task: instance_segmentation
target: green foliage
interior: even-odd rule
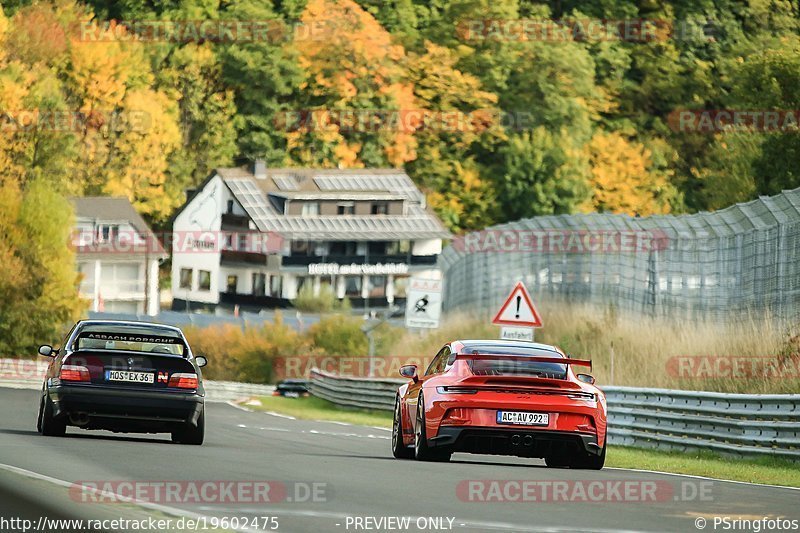
[[[586,174],[588,167],[582,155],[569,147],[569,139],[562,134],[554,135],[543,127],[538,127],[532,132],[512,136],[508,144],[503,147],[500,152],[503,157],[502,167],[505,171],[500,184],[501,201],[506,205],[507,213],[511,220],[529,216],[568,213],[573,212],[580,203],[586,201],[589,191]]]
[[[69,223],[55,196],[42,221],[28,209],[47,195],[115,194],[127,196],[150,222],[163,225],[183,200],[184,189],[193,186],[215,168],[259,156],[272,166],[403,167],[427,195],[428,204],[455,233],[530,216],[597,210],[644,213],[687,212],[714,209],[800,185],[800,138],[795,131],[689,133],[672,129],[669,116],[681,110],[718,109],[796,111],[800,106],[800,17],[793,2],[718,0],[642,2],[631,0],[524,2],[513,0],[284,0],[280,2],[197,0],[99,2],[95,0],[7,1],[0,12],[0,107],[4,112],[59,111],[86,118],[67,128],[15,127],[5,119],[0,137],[0,206],[5,238],[0,250],[6,268],[0,277],[0,292],[4,297],[0,338],[7,350],[30,346],[34,336],[52,336],[54,320],[70,316],[61,303],[75,291],[68,272],[42,258],[66,256],[55,225]],[[75,34],[81,20],[259,21],[273,26],[270,38],[221,43],[209,41],[90,41]],[[635,19],[668,21],[673,27],[649,41],[520,38],[519,33],[494,38],[462,31],[472,22],[527,19]],[[290,113],[330,111],[424,112],[434,119],[362,129],[344,127],[335,120],[323,127],[291,127]],[[300,309],[327,311],[338,309],[327,293],[323,298],[297,297]],[[440,113],[459,113],[468,119],[453,126]],[[48,318],[32,307],[35,301],[51,306]],[[18,322],[26,334],[12,337],[7,329]],[[23,285],[30,298],[7,298]]]
[[[319,295],[314,295],[313,285],[307,282],[300,290],[297,296],[292,303],[295,308],[300,311],[318,313],[324,313],[336,311],[348,311],[350,307],[349,299],[345,298],[341,300],[337,299],[333,288],[327,283],[321,283]]]
[[[4,236],[0,245],[0,259],[4,267],[0,282],[0,353],[15,355],[30,353],[37,345],[55,341],[62,332],[64,325],[76,320],[86,306],[78,297],[78,279],[73,263],[73,254],[67,245],[73,219],[71,206],[40,179],[28,184],[25,190],[12,183],[5,183],[0,190],[0,227]]]
[[[274,369],[280,358],[293,357],[306,357],[311,354],[325,356],[366,356],[368,348],[365,334],[361,329],[363,319],[341,314],[327,316],[301,333],[283,323],[281,314],[277,313],[274,323],[267,323],[259,327],[249,326],[242,328],[231,324],[201,328],[186,328],[185,333],[194,352],[209,358],[209,365],[204,370],[204,375],[209,379],[264,383],[269,383],[275,380]],[[384,337],[389,331],[378,327],[376,347],[384,351],[392,340]]]
[[[308,338],[283,323],[279,312],[274,323],[266,323],[262,326],[241,328],[233,325],[214,326],[201,329],[189,328],[184,331],[195,353],[209,358],[209,364],[203,374],[209,379],[264,383],[272,382],[274,358],[308,353],[310,346]]]
[[[367,355],[368,345],[366,336],[361,329],[364,320],[343,315],[334,315],[336,316],[325,317],[308,329],[308,335],[313,345],[329,355],[356,356]]]
[[[287,0],[282,2],[198,0],[168,2],[69,0],[53,3],[10,2],[0,20],[0,104],[5,109],[59,109],[148,114],[147,131],[135,131],[123,120],[115,130],[91,124],[75,131],[13,131],[0,140],[0,165],[17,180],[46,179],[68,194],[126,194],[151,221],[162,224],[183,199],[183,189],[196,184],[214,168],[257,156],[274,166],[369,167],[403,166],[427,195],[431,206],[456,233],[531,215],[605,209],[620,213],[631,209],[628,199],[596,200],[614,189],[610,169],[622,168],[625,176],[636,172],[632,149],[648,155],[645,179],[638,186],[637,213],[682,212],[717,208],[800,185],[794,161],[800,146],[796,133],[699,134],[670,130],[668,116],[681,109],[797,109],[800,104],[800,18],[791,2],[679,1],[519,2],[515,0]],[[96,20],[260,21],[273,27],[270,38],[230,42],[76,42],[70,28],[93,15]],[[513,21],[524,19],[635,19],[667,21],[672,27],[651,41],[525,38],[513,33],[497,38],[463,31],[476,21]],[[334,110],[457,112],[476,120],[468,127],[413,122],[363,130],[343,128],[335,119],[323,127],[292,128],[291,113]],[[625,142],[605,143],[609,153],[597,153],[597,139],[625,138]]]

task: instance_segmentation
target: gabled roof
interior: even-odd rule
[[[436,216],[426,208],[424,196],[402,169],[266,169],[265,174],[258,177],[244,167],[216,169],[218,174],[261,232],[276,232],[288,239],[323,240],[373,240],[451,238],[450,234]],[[405,213],[401,215],[322,215],[313,216],[287,215],[277,211],[267,196],[329,199],[340,196],[344,199],[401,199],[405,201]]]
[[[166,256],[165,250],[148,225],[135,209],[128,199],[123,197],[112,197],[90,196],[88,197],[74,197],[70,199],[74,207],[77,218],[85,218],[100,222],[117,223],[126,222],[130,224],[149,245],[149,253]],[[131,250],[131,253],[144,253],[144,249],[140,250]],[[82,246],[79,251],[90,251],[87,246]]]

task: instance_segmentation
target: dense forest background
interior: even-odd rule
[[[795,163],[800,149],[800,136],[791,132],[688,132],[669,127],[670,114],[683,109],[799,109],[800,53],[798,2],[778,0],[568,1],[536,2],[512,0],[238,0],[79,2],[60,0],[52,2],[5,2],[0,23],[0,107],[4,110],[74,110],[89,118],[69,129],[6,127],[0,141],[3,180],[24,183],[41,178],[65,194],[126,194],[153,223],[163,223],[183,199],[182,191],[200,181],[212,168],[262,156],[272,166],[369,167],[402,166],[427,193],[431,204],[454,232],[533,215],[598,210],[642,215],[714,209],[800,185]],[[517,21],[521,19],[630,20],[660,21],[658,39],[525,39],[516,34],[463,31],[476,21]],[[91,22],[102,30],[104,21],[259,21],[272,23],[270,39],[214,42],[195,39],[120,38],[126,28],[117,28],[114,39],[97,39],[81,25]],[[292,127],[291,113],[342,110],[460,111],[479,124],[468,128],[423,127],[406,121],[399,127],[347,128],[330,119],[323,127]]]
[[[596,211],[644,215],[711,210],[800,185],[796,162],[800,153],[800,136],[794,131],[683,132],[670,122],[681,110],[800,110],[800,10],[795,0],[617,0],[536,2],[519,0],[347,0],[25,1],[4,1],[0,18],[0,197],[0,258],[6,270],[0,278],[0,330],[30,320],[29,330],[41,330],[36,321],[63,322],[73,313],[69,252],[59,248],[70,228],[67,195],[126,195],[154,226],[163,228],[190,188],[215,168],[263,157],[270,166],[403,167],[427,195],[431,206],[455,233],[534,215]],[[656,39],[528,38],[490,31],[492,23],[524,20],[636,20],[657,21]],[[269,39],[154,39],[137,31],[130,21],[260,21],[272,27]],[[451,128],[411,121],[379,128],[350,128],[340,120],[345,113],[360,110],[378,113],[458,112],[469,118],[467,127]],[[297,124],[293,117],[310,115],[320,122]],[[470,31],[483,20],[485,31]]]

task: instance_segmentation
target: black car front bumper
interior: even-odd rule
[[[429,439],[429,446],[445,448],[453,452],[520,456],[525,457],[545,457],[558,453],[585,453],[598,456],[602,451],[595,434],[544,430],[532,430],[520,428],[495,428],[444,426],[440,428],[437,436]]]
[[[198,419],[204,408],[204,397],[196,392],[188,391],[155,391],[136,388],[108,387],[93,385],[62,384],[48,387],[47,393],[54,406],[54,416],[78,419],[87,423],[75,424],[88,429],[116,429],[132,431],[166,429],[185,424],[197,425]]]

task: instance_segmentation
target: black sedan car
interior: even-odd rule
[[[46,436],[63,436],[68,425],[90,430],[101,429],[117,432],[170,433],[174,443],[201,445],[204,439],[204,391],[200,369],[208,362],[204,357],[194,356],[181,330],[172,326],[132,321],[85,320],[77,322],[66,336],[59,350],[45,344],[39,348],[39,355],[53,358],[47,371],[42,390],[37,426],[40,433]]]
[[[274,396],[282,396],[290,398],[306,397],[310,395],[309,381],[305,379],[288,378],[281,381],[276,384],[275,390],[273,393]]]

